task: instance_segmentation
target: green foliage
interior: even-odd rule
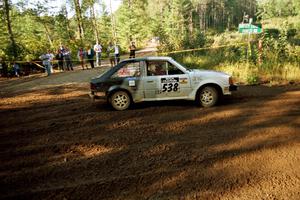
[[[145,0],[140,0],[134,1],[128,0],[124,0],[123,3],[116,14],[117,30],[118,38],[121,45],[123,47],[127,49],[130,43],[130,41],[134,41],[138,43],[142,42],[148,37],[149,29],[149,25],[147,17],[147,15],[145,15],[145,10],[147,5],[147,1]]]
[[[273,28],[269,28],[264,30],[264,35],[267,37],[278,38],[280,33],[279,29]]]
[[[277,65],[279,64],[277,63],[281,63],[289,58],[289,48],[288,33],[288,29],[286,24],[279,33],[277,37],[277,35],[275,36],[268,33],[270,32],[266,32],[263,36],[264,49],[263,54],[264,62],[268,64]]]
[[[300,81],[300,48],[294,46],[291,42],[292,36],[288,37],[289,28],[288,24],[282,24],[282,29],[278,31],[278,35],[273,35],[266,31],[264,34],[251,37],[251,41],[250,45],[236,45],[213,49],[206,49],[190,52],[174,53],[168,54],[183,63],[186,66],[190,68],[209,69],[224,71],[231,74],[236,77],[238,81],[251,85],[258,84],[262,81],[280,82],[285,81]],[[242,36],[237,35],[234,33],[227,32],[214,37],[213,46],[230,45],[242,42],[243,41],[248,41]],[[263,45],[262,54],[258,49],[258,40],[263,39]],[[257,61],[261,53],[262,61],[261,64]]]
[[[281,17],[294,16],[298,14],[300,14],[300,5],[299,0],[260,0],[259,6],[258,7],[260,15],[261,18],[267,19],[275,17]]]
[[[10,43],[4,48],[4,52],[5,54],[8,58],[12,58],[14,57],[14,53],[12,52],[16,51],[17,55],[19,55],[19,56],[23,54],[25,50],[21,45],[17,44],[14,45],[14,46]]]
[[[247,78],[247,84],[251,85],[255,85],[259,83],[259,76],[256,74],[249,74]]]
[[[38,59],[38,57],[49,49],[55,52],[61,44],[70,48],[73,53],[73,58],[76,58],[76,53],[79,46],[82,46],[81,42],[76,37],[77,27],[75,17],[67,18],[65,7],[61,8],[58,14],[54,15],[49,15],[48,11],[49,5],[40,2],[35,5],[28,7],[25,6],[26,3],[23,4],[13,5],[11,10],[12,28],[17,47],[18,60],[26,60],[26,61]],[[7,30],[5,26],[0,26],[0,56],[6,60],[11,60],[13,57],[8,35]],[[102,17],[98,19],[97,24],[101,27],[100,32],[101,41],[105,46],[110,39],[111,35],[109,31],[111,26],[109,18],[105,8],[102,8]],[[83,20],[86,28],[85,32],[84,47],[88,45],[92,45],[95,43],[94,28],[91,23],[89,16],[85,16]],[[6,23],[3,17],[3,9],[0,8],[1,23],[6,24]]]
[[[203,47],[206,43],[206,37],[204,33],[199,31],[198,31],[191,37],[190,37],[186,34],[183,41],[183,48],[185,49],[192,48],[196,48]]]

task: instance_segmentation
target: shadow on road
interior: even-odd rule
[[[255,199],[269,196],[279,198],[296,198],[298,194],[295,173],[299,171],[297,156],[300,139],[298,132],[300,125],[299,116],[300,94],[299,86],[270,88],[262,86],[252,87],[242,87],[239,93],[227,99],[215,108],[198,108],[192,102],[178,101],[138,104],[128,111],[118,112],[111,110],[104,101],[92,105],[86,94],[86,87],[59,87],[47,90],[37,90],[22,94],[25,99],[14,96],[17,100],[11,105],[9,95],[1,102],[0,119],[0,159],[2,164],[0,168],[0,198],[27,199],[178,199],[225,199],[242,198]]]

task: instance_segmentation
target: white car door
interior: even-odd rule
[[[191,88],[191,84],[189,74],[185,73],[176,66],[169,62],[166,62],[167,74],[168,75],[162,76],[160,81],[162,90],[160,91],[166,93],[166,96],[171,98],[174,99],[176,98],[181,99],[187,98],[192,90]]]
[[[143,81],[145,96],[145,100],[153,100],[182,99],[187,98],[191,90],[191,86],[189,76],[172,64],[167,61],[147,61],[147,76],[144,77]]]

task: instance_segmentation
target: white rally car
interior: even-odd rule
[[[138,58],[125,60],[120,63],[103,74],[91,80],[90,85],[91,91],[90,95],[92,99],[105,98],[112,106],[115,110],[125,110],[133,103],[145,101],[177,100],[182,99],[189,100],[193,100],[204,107],[209,107],[214,106],[223,95],[230,95],[232,91],[237,90],[237,86],[234,84],[231,76],[227,74],[220,72],[205,70],[191,69],[187,69],[170,57],[146,57],[142,58]]]

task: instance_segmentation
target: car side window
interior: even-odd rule
[[[172,64],[168,62],[167,67],[168,75],[172,75],[183,74],[185,73],[183,72],[175,66]]]
[[[141,76],[141,71],[140,62],[130,62],[126,64],[112,75],[111,78],[118,78],[133,77],[137,77]]]
[[[164,61],[149,61],[147,64],[147,76],[158,76],[167,75],[167,73],[166,69],[167,63]]]

